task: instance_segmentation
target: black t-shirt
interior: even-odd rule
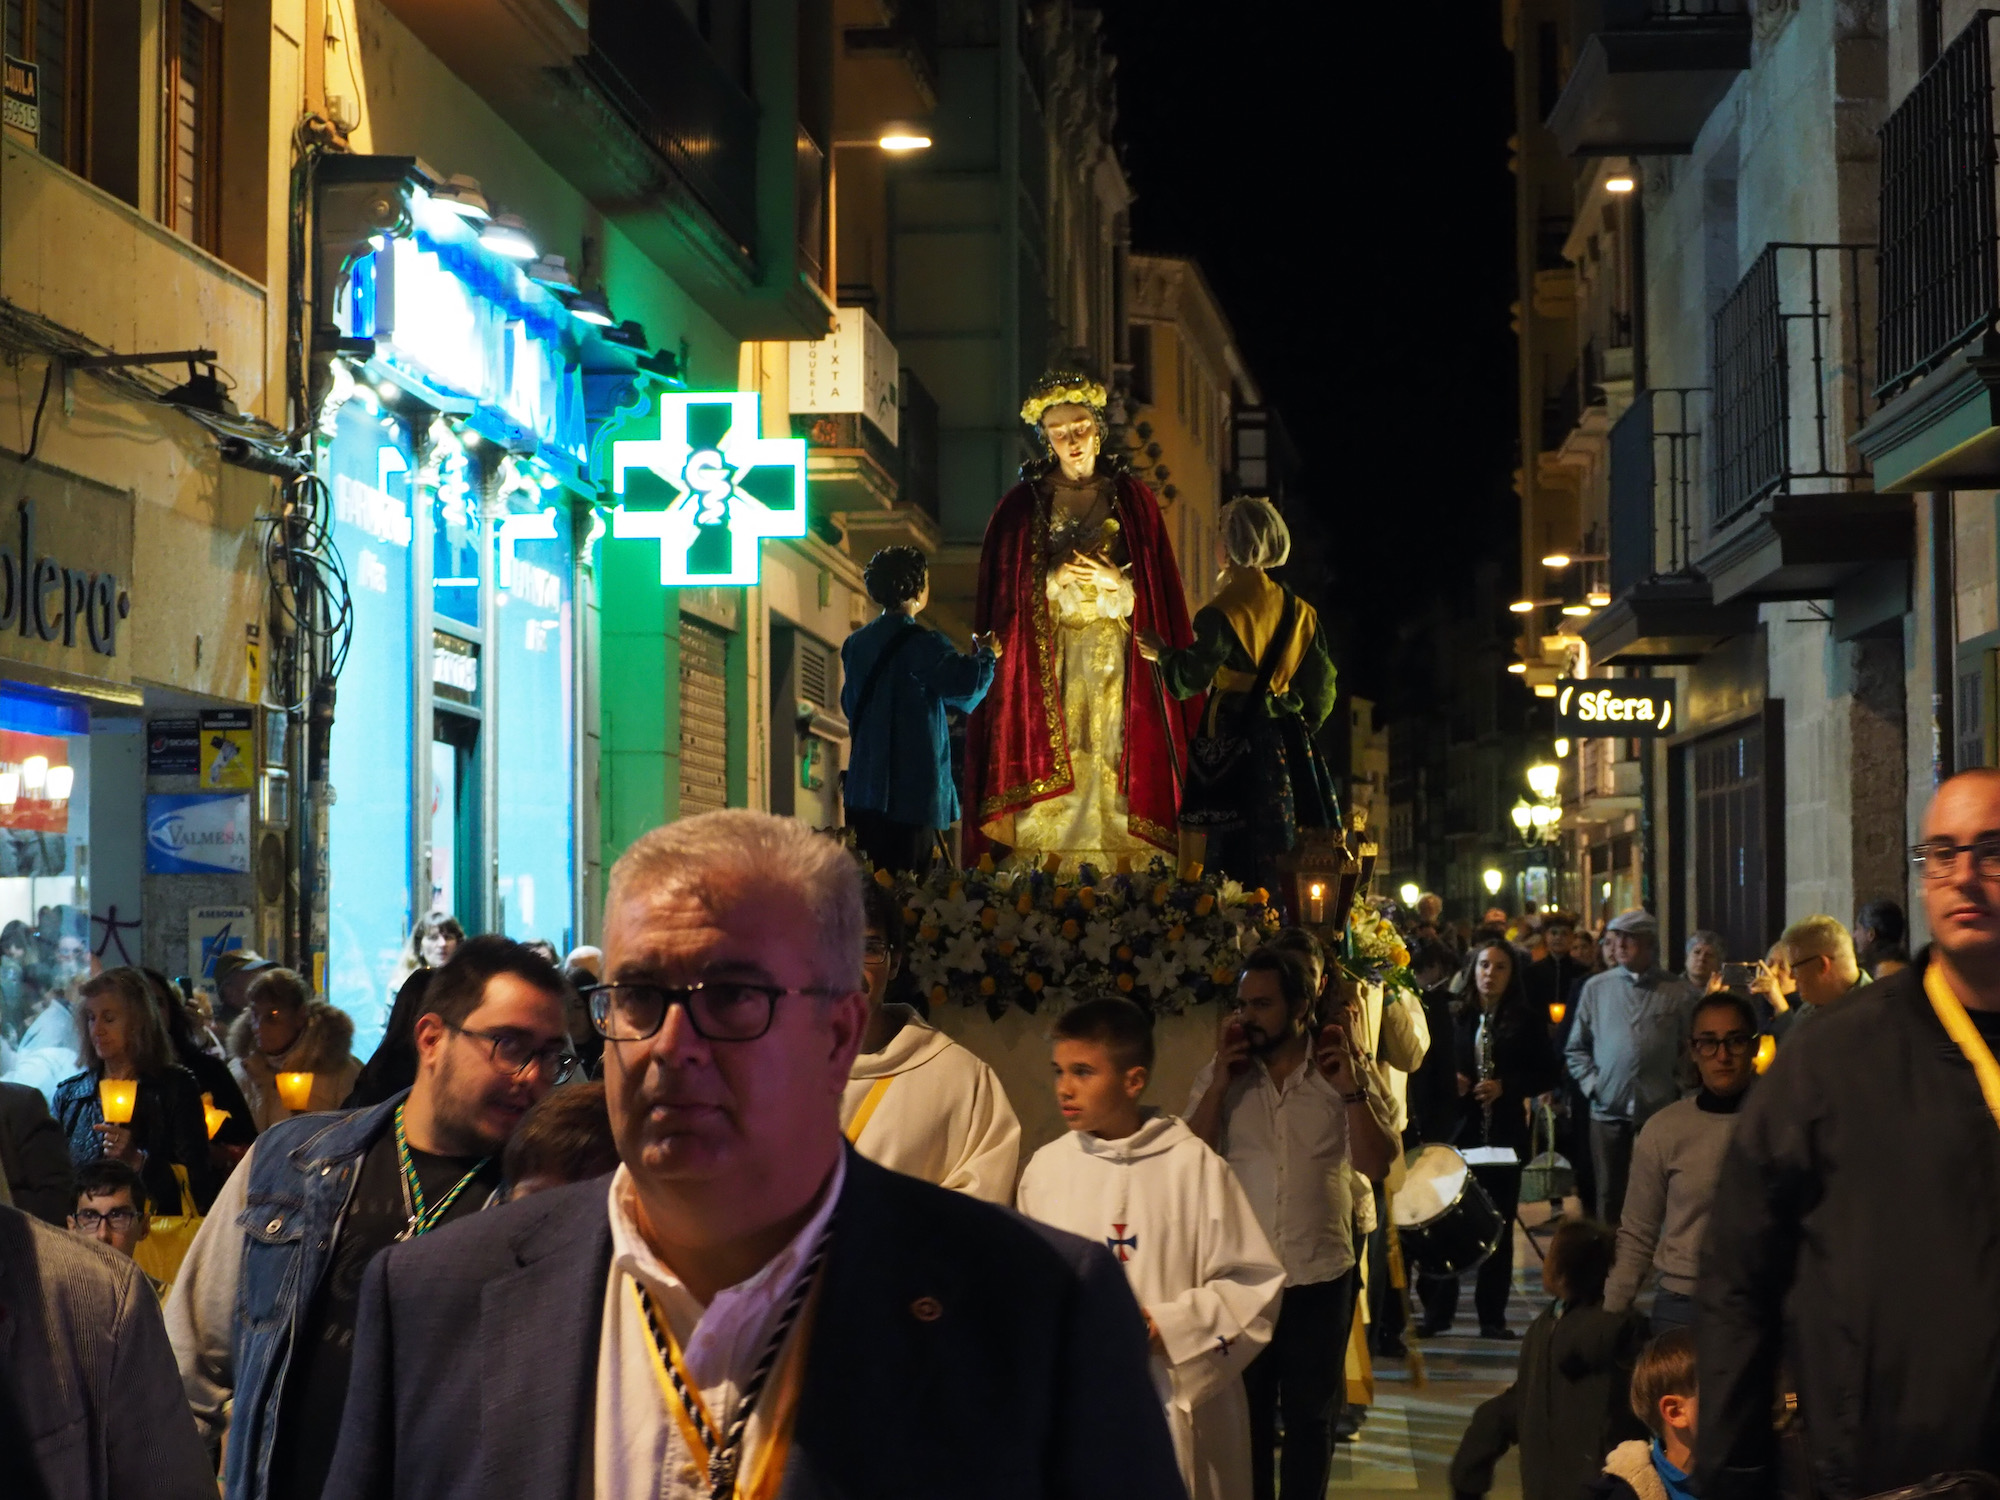
[[[1967,1012],[1978,1031],[1991,1049],[2000,1055],[2000,1011],[1980,1009],[1972,1009],[1968,1007]]]
[[[367,1265],[405,1229],[408,1220],[393,1131],[386,1131],[366,1153],[326,1274],[301,1325],[285,1383],[268,1493],[305,1500],[316,1500],[323,1490],[336,1445],[349,1380],[360,1289]],[[476,1161],[430,1154],[412,1148],[410,1153],[428,1206],[440,1203]],[[500,1181],[501,1164],[495,1156],[461,1192],[434,1230],[482,1208]]]

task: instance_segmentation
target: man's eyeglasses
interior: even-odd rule
[[[127,1231],[139,1222],[141,1215],[137,1209],[129,1206],[123,1206],[102,1212],[92,1209],[79,1209],[73,1216],[77,1229],[86,1232],[93,1232],[107,1222],[117,1233]]]
[[[486,1043],[490,1060],[496,1068],[518,1077],[536,1064],[552,1085],[567,1081],[579,1061],[561,1042],[537,1046],[524,1034],[512,1031],[488,1031],[460,1027],[447,1022],[449,1029],[461,1035]]]
[[[1951,878],[1958,866],[1959,855],[1971,855],[1974,873],[1982,879],[2000,879],[2000,837],[1982,837],[1968,844],[1956,844],[1943,838],[1910,846],[1909,858],[1924,880],[1941,881]]]
[[[1754,1048],[1756,1038],[1752,1035],[1744,1032],[1733,1032],[1722,1036],[1698,1035],[1692,1039],[1693,1050],[1700,1057],[1713,1058],[1726,1049],[1731,1054],[1747,1054]]]
[[[885,940],[871,937],[864,942],[864,965],[882,965],[890,959],[891,949]]]
[[[696,1034],[707,1041],[755,1041],[770,1029],[777,998],[798,993],[826,998],[846,992],[838,989],[785,987],[735,980],[715,980],[675,988],[640,982],[615,982],[588,987],[583,991],[595,1028],[609,1041],[638,1041],[652,1037],[661,1029],[671,1006],[682,1005]]]

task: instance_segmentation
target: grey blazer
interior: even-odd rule
[[[1150,1374],[1144,1325],[1121,1269],[1106,1248],[873,1165],[850,1150],[781,1500],[1055,1500],[1185,1500],[1169,1434]],[[340,1442],[323,1500],[561,1500],[589,1490],[599,1335],[610,1257],[607,1178],[493,1209],[381,1253],[366,1274]]]
[[[20,1420],[52,1500],[214,1500],[217,1484],[187,1407],[154,1292],[136,1264],[92,1240],[52,1227],[12,1208],[0,1208],[0,1368],[11,1382]]]

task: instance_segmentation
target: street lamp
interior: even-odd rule
[[[1487,868],[1483,873],[1483,881],[1489,896],[1497,896],[1501,889],[1504,879],[1502,872],[1495,868]]]
[[[1530,788],[1543,802],[1555,799],[1560,775],[1560,768],[1556,763],[1538,762],[1527,769],[1526,779]]]
[[[1404,907],[1414,910],[1421,896],[1420,886],[1413,882],[1404,882],[1398,890]]]

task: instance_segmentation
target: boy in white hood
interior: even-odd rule
[[[1270,1339],[1284,1272],[1229,1165],[1176,1118],[1139,1104],[1153,1060],[1152,1022],[1139,1007],[1120,998],[1078,1004],[1058,1019],[1054,1034],[1055,1089],[1070,1134],[1038,1150],[1022,1176],[1017,1207],[1034,1218],[1107,1245],[1120,1259],[1149,1326],[1155,1372],[1184,1480],[1194,1500],[1240,1500],[1251,1492],[1250,1433],[1242,1370]]]
[[[842,1099],[841,1120],[848,1139],[860,1154],[888,1169],[1004,1206],[1012,1198],[1020,1150],[1020,1126],[997,1076],[984,1061],[923,1021],[909,1006],[884,1001],[904,957],[903,923],[893,895],[872,880],[863,888],[866,929],[864,976],[869,992],[871,1018]]]

